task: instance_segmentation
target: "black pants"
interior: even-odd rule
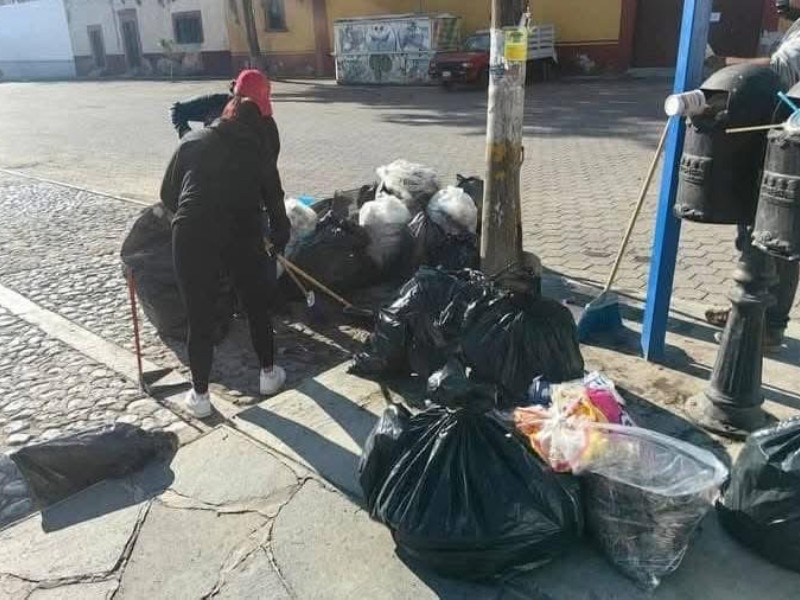
[[[798,286],[798,281],[800,274],[800,263],[788,261],[776,258],[775,262],[778,278],[778,282],[770,291],[776,302],[766,310],[765,323],[767,329],[774,331],[783,331],[789,323],[789,314],[792,308]],[[736,246],[741,251],[743,243],[750,243],[752,229],[739,225]]]
[[[235,288],[247,314],[253,346],[262,368],[272,367],[274,360],[274,338],[270,309],[276,282],[276,262],[259,248],[257,243],[246,245],[236,240],[226,249],[220,249],[212,243],[213,237],[192,224],[177,222],[173,229],[173,256],[176,275],[187,312],[188,322],[188,353],[194,388],[199,393],[205,393],[208,388],[213,356],[213,338],[215,315],[220,285],[220,275],[224,269],[231,274]]]

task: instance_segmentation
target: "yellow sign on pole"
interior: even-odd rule
[[[508,27],[503,30],[505,39],[504,44],[504,57],[507,62],[526,62],[527,58],[528,35],[527,28],[523,27]]]

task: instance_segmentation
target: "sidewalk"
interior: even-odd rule
[[[393,390],[346,374],[342,365],[304,382],[296,389],[246,409],[182,448],[169,465],[154,465],[127,480],[105,482],[0,533],[0,598],[226,598],[467,598],[610,599],[614,598],[705,599],[796,598],[800,575],[774,567],[735,543],[720,529],[713,511],[703,524],[681,567],[652,595],[643,593],[621,576],[587,542],[548,566],[490,586],[451,581],[403,563],[394,554],[390,532],[370,520],[360,506],[356,472],[360,447]],[[584,347],[588,368],[601,368],[619,383],[635,419],[641,424],[709,448],[728,462],[741,445],[718,439],[692,427],[681,411],[687,397],[702,389],[715,354],[711,328],[699,321],[697,307],[682,304],[671,320],[667,366],[653,365],[618,351]],[[778,358],[765,360],[766,409],[782,418],[799,413],[800,399],[796,391],[800,328],[791,326],[788,346]],[[403,389],[402,395],[414,397],[413,389]]]

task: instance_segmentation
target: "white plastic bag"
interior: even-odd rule
[[[579,460],[573,461],[574,471],[582,476],[585,486],[587,526],[603,549],[608,559],[624,573],[648,589],[654,589],[664,575],[671,573],[680,565],[695,529],[712,505],[728,473],[726,467],[710,452],[677,439],[646,429],[607,424],[589,423],[583,425],[588,435],[588,445]]]
[[[376,171],[381,183],[380,188],[403,201],[411,213],[415,214],[424,209],[430,199],[440,188],[438,176],[434,170],[428,167],[402,159],[398,159],[390,164],[379,167]]]
[[[410,240],[410,235],[407,225],[411,219],[411,215],[405,204],[396,197],[380,192],[373,201],[367,202],[362,206],[359,212],[359,225],[365,229],[371,241],[367,247],[367,254],[380,270],[385,270],[397,262],[402,256]]]
[[[300,241],[315,232],[318,221],[318,217],[315,211],[295,198],[289,198],[285,200],[286,213],[290,223],[290,238],[285,251],[286,254],[290,254],[293,247]],[[284,270],[280,261],[277,266],[277,278],[282,277]]]
[[[438,225],[449,235],[461,235],[465,233],[476,234],[478,216],[476,204],[470,196],[463,189],[453,186],[448,186],[435,194],[427,206],[427,213],[431,220]]]
[[[309,235],[315,231],[318,221],[318,217],[315,211],[298,200],[294,198],[289,198],[285,200],[286,214],[289,219],[291,227],[290,243],[295,242]]]

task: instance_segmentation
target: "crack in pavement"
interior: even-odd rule
[[[25,598],[29,598],[36,590],[48,590],[73,585],[104,582],[114,580],[119,581],[122,574],[132,553],[136,542],[152,505],[152,499],[143,504],[132,530],[117,560],[112,568],[106,571],[92,574],[41,580],[31,579],[12,573],[0,572],[0,577],[6,577],[27,583],[34,584],[32,589],[26,594]],[[108,600],[113,598],[118,590],[114,590]]]

